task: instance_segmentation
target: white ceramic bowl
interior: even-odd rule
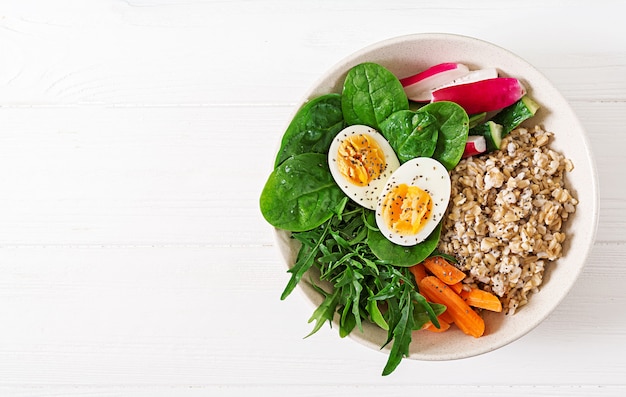
[[[568,240],[564,244],[564,256],[547,269],[539,293],[532,295],[529,303],[512,316],[485,312],[486,331],[484,336],[477,339],[464,334],[455,327],[444,333],[421,332],[418,337],[414,337],[410,349],[410,358],[422,360],[447,360],[465,358],[495,350],[520,338],[541,323],[561,302],[573,286],[584,266],[593,243],[598,219],[598,182],[594,163],[585,132],[575,114],[565,99],[549,81],[534,67],[513,53],[490,43],[469,37],[447,34],[417,34],[393,38],[369,46],[345,58],[324,74],[304,96],[303,101],[330,92],[340,92],[345,75],[352,66],[366,61],[380,63],[401,78],[441,62],[459,62],[467,64],[472,69],[487,67],[496,67],[502,75],[519,78],[530,94],[542,107],[530,123],[541,124],[555,135],[552,147],[573,161],[575,169],[566,175],[568,187],[579,200],[575,215],[567,221]],[[378,350],[386,339],[386,332],[374,325],[364,323],[364,333],[354,330],[350,336],[359,342]],[[277,243],[288,266],[293,265],[297,248],[285,232],[277,231]],[[321,296],[310,286],[301,281],[299,288],[316,308],[321,302]]]

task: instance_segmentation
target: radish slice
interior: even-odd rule
[[[469,136],[468,138],[462,158],[465,158],[484,153],[487,151],[487,146],[486,141],[484,137],[479,135]]]
[[[437,89],[446,87],[454,85],[471,83],[477,81],[490,79],[498,77],[498,72],[496,68],[485,68],[487,69],[482,69],[471,71],[465,75],[460,77],[456,79],[450,83],[436,88]]]
[[[487,79],[465,84],[454,85],[434,90],[432,93],[432,102],[445,101],[451,101],[456,103],[463,107],[468,114],[473,114],[492,111],[499,110],[514,103],[526,94],[526,90],[518,79],[512,78],[498,77],[500,78]]]
[[[431,99],[431,91],[437,88],[450,83],[459,78],[469,73],[469,69],[466,65],[458,63],[442,63],[431,67],[417,74],[399,80],[404,88],[408,98],[417,102],[429,102]]]

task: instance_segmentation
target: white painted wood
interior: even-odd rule
[[[625,395],[626,357],[619,351],[626,342],[626,292],[626,186],[623,182],[626,111],[626,26],[622,21],[625,9],[622,1],[438,1],[224,1],[106,0],[89,2],[32,0],[0,3],[0,351],[0,396],[128,396],[351,395],[424,394],[482,396]],[[530,61],[560,88],[586,127],[596,159],[600,182],[601,211],[596,243],[583,274],[564,302],[543,324],[522,339],[493,353],[461,361],[428,363],[406,360],[390,378],[379,377],[386,356],[339,337],[328,327],[307,340],[311,308],[298,293],[281,302],[278,297],[287,279],[270,231],[258,212],[258,196],[271,166],[271,156],[297,101],[322,72],[358,48],[396,35],[434,31],[470,35],[502,45]]]

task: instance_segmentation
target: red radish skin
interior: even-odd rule
[[[457,63],[442,63],[431,67],[421,72],[411,76],[399,80],[403,86],[407,86],[411,85],[440,73],[451,70],[458,69],[460,65]]]
[[[458,63],[442,63],[431,67],[417,74],[399,80],[404,88],[408,98],[414,101],[421,102],[427,102],[431,101],[431,91],[444,85],[449,84],[455,80],[469,73],[469,69],[466,65]]]
[[[477,135],[468,137],[468,141],[466,143],[465,149],[462,158],[465,158],[484,153],[487,151],[486,139],[482,136]]]
[[[465,109],[468,114],[474,114],[499,110],[514,103],[526,94],[526,90],[519,80],[515,78],[498,77],[497,78],[482,80],[471,83],[455,85],[434,90],[432,93],[432,102],[447,101],[455,102]]]

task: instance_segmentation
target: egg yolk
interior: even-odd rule
[[[406,184],[400,184],[392,189],[385,197],[382,204],[382,216],[389,229],[401,235],[412,235],[418,233],[421,228],[426,224],[430,216],[432,209],[432,200],[430,194],[417,186],[410,186]]]
[[[378,177],[383,172],[386,167],[386,162],[383,150],[373,138],[365,133],[351,136],[343,141],[339,146],[337,161],[338,170],[345,178],[353,184],[359,186],[365,186]]]

